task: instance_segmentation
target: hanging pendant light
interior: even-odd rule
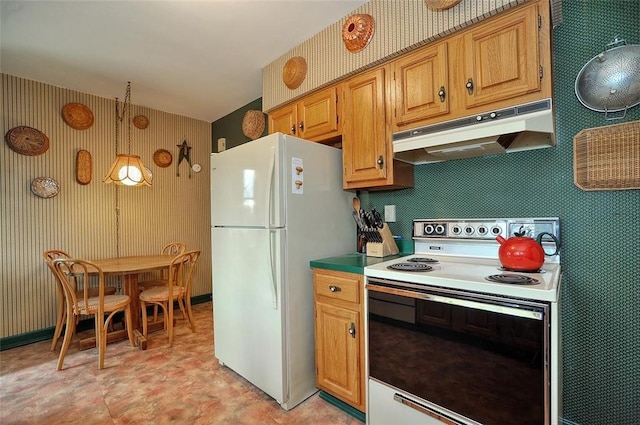
[[[151,186],[151,176],[144,166],[140,157],[136,155],[131,155],[131,107],[130,100],[131,85],[129,81],[128,83],[121,114],[120,112],[120,103],[116,97],[116,133],[115,137],[116,151],[116,157],[107,174],[103,180],[106,183],[114,183],[118,185],[135,186],[140,186],[144,185]],[[128,150],[127,154],[118,154],[118,146],[120,126],[126,114],[128,125]]]

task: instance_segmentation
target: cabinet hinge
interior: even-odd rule
[[[542,16],[540,15],[538,15],[538,28],[541,29],[542,27]]]
[[[539,67],[539,79],[542,80],[543,78],[543,68],[541,64]]]

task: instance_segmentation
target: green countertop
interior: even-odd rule
[[[353,253],[340,256],[333,257],[315,260],[310,261],[310,268],[317,268],[362,274],[364,273],[364,267],[408,255],[408,252],[381,258],[377,257],[367,257],[366,254]]]

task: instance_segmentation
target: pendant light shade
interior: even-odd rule
[[[134,186],[152,186],[151,175],[144,166],[140,157],[136,155],[131,154],[131,111],[130,98],[131,86],[129,81],[127,87],[122,112],[120,112],[120,105],[116,97],[116,130],[115,135],[116,157],[103,181],[105,183],[113,183],[117,185]],[[120,125],[125,117],[125,112],[128,125],[127,131],[128,149],[127,154],[118,154],[118,145],[120,129]]]
[[[151,187],[151,177],[142,162],[139,156],[135,155],[118,154],[110,169],[103,181],[106,183],[114,183],[119,185],[134,186],[146,185]]]

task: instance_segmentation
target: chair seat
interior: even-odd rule
[[[125,307],[129,304],[130,300],[129,295],[109,295],[104,297],[104,312],[110,312],[116,310],[121,309]],[[88,309],[84,307],[84,302],[82,301],[79,302],[79,311],[76,312],[76,314],[81,314],[85,315],[90,314],[94,314],[98,311],[99,301],[99,297],[89,298],[88,303]]]
[[[98,297],[99,295],[99,288],[95,287],[90,287],[88,293],[89,291],[89,297]],[[111,286],[105,286],[104,291],[105,295],[111,295],[115,294],[116,290],[116,288]],[[76,295],[77,293],[78,298],[83,298],[83,291],[81,290],[76,290]]]
[[[150,280],[138,282],[138,285],[140,289],[145,289],[154,287],[159,286],[163,286],[168,285],[168,280],[166,279],[153,279],[155,280]]]
[[[167,300],[169,296],[169,291],[168,287],[164,286],[156,286],[145,290],[140,293],[139,299],[146,302],[162,302]],[[176,299],[185,294],[185,289],[183,288],[173,287],[173,298]]]

